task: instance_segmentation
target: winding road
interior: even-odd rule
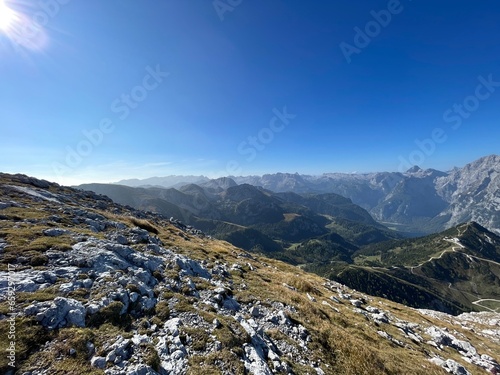
[[[465,248],[464,247],[460,242],[458,237],[462,236],[463,230],[462,233],[460,228],[456,228],[458,229],[458,236],[454,238],[450,239],[445,237],[443,240],[454,243],[455,244],[459,246],[457,247],[452,247],[452,249],[447,249],[443,251],[440,255],[436,257],[437,256],[430,257],[428,260],[421,263],[416,266],[409,267],[412,274],[414,274],[414,268],[418,268],[422,266],[424,264],[436,259],[440,259],[445,253],[450,252],[457,252],[456,248],[457,249],[461,248]]]
[[[458,233],[457,237],[451,238],[444,238],[443,240],[453,243],[458,246],[454,246],[450,249],[445,249],[439,256],[435,256],[431,257],[427,260],[415,266],[410,267],[411,274],[414,274],[414,268],[419,268],[424,264],[436,259],[440,259],[445,253],[450,252],[460,252],[456,250],[465,248],[460,242],[459,238],[468,226],[467,225],[463,231],[461,228],[456,228],[458,229]],[[479,299],[470,303],[481,307],[495,313],[499,312],[500,307],[496,309],[492,309],[481,304],[481,302],[486,301],[491,301],[498,302],[500,305],[500,300],[496,299]],[[467,256],[469,260],[476,259],[486,262],[492,263],[500,266],[500,263],[487,259],[475,256],[469,254],[461,253]],[[453,289],[463,293],[467,293],[451,287],[453,283],[449,283],[448,288]]]

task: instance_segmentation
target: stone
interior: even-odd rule
[[[95,356],[91,358],[91,366],[96,368],[103,369],[106,367],[106,358],[104,357],[99,356]]]
[[[249,311],[250,315],[254,317],[259,317],[261,314],[260,309],[256,306],[252,306]]]
[[[67,323],[67,324],[71,326],[72,325],[79,327],[85,327],[85,310],[82,305],[82,309],[74,309],[69,311],[66,317]]]
[[[148,366],[144,364],[138,364],[128,369],[127,375],[157,375],[158,373],[149,366]]]
[[[136,292],[132,292],[129,294],[129,298],[132,303],[134,303],[138,300],[139,296],[140,295]]]
[[[316,302],[316,298],[312,296],[308,293],[306,293],[306,294],[308,298],[311,302]]]
[[[227,297],[229,298],[224,299],[223,304],[224,308],[234,311],[238,311],[240,310],[240,306],[238,302],[233,298],[231,297]]]
[[[66,230],[58,228],[51,228],[43,231],[43,234],[47,236],[53,237],[57,237],[62,235],[64,234],[71,233],[67,230]]]
[[[185,358],[186,355],[185,354],[182,350],[177,350],[172,353],[172,358],[175,360],[177,360]]]
[[[442,366],[446,371],[454,375],[471,375],[471,373],[463,366],[457,362],[451,359],[447,359]]]
[[[113,350],[109,352],[106,357],[106,362],[114,362],[116,360],[117,354],[116,356],[116,352],[117,351]]]
[[[332,295],[330,298],[331,300],[337,303],[341,303],[340,302],[336,297]]]
[[[183,273],[188,276],[196,276],[201,277],[207,279],[211,279],[211,276],[207,269],[198,262],[181,255],[174,255],[174,260],[178,266],[182,269]]]
[[[73,299],[61,297],[56,297],[48,307],[46,303],[41,303],[30,305],[24,310],[27,315],[36,315],[36,319],[41,322],[42,325],[50,330],[70,326],[85,327],[85,322],[86,308],[78,301]]]
[[[380,312],[380,310],[378,308],[370,306],[368,306],[367,305],[366,310],[369,312],[373,314],[379,314]]]
[[[350,300],[352,298],[351,294],[345,293],[343,293],[339,292],[338,294],[341,299]]]
[[[86,343],[86,348],[88,352],[89,355],[93,354],[95,351],[95,345],[91,342],[90,341]]]
[[[129,243],[128,239],[123,235],[119,235],[115,237],[115,240],[118,244],[123,245],[128,245]]]
[[[175,337],[179,335],[179,331],[178,328],[182,323],[180,319],[181,318],[172,318],[165,322],[164,327],[171,335]]]
[[[248,344],[244,344],[243,348],[244,352],[244,364],[245,368],[250,374],[263,375],[272,375],[272,372],[265,360],[261,357],[257,351],[253,346]]]
[[[358,308],[360,308],[362,305],[363,304],[361,300],[357,299],[351,299],[349,302],[354,306]]]

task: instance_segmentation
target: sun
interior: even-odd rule
[[[25,0],[0,0],[0,47],[4,47],[10,45],[4,41],[9,41],[16,51],[28,50],[31,51],[41,51],[47,46],[48,40],[48,35],[44,27],[37,22],[35,16],[30,16],[21,10],[16,9],[16,5],[26,4]]]
[[[4,31],[4,32],[8,31],[10,27],[16,19],[17,17],[15,12],[6,5],[4,0],[0,0],[0,30]]]

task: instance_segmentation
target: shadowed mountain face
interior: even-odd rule
[[[185,222],[216,236],[249,250],[255,247],[263,252],[282,250],[306,240],[332,232],[331,225],[355,244],[365,244],[369,240],[380,241],[398,236],[376,222],[366,210],[354,204],[348,199],[332,193],[326,194],[316,194],[276,193],[248,184],[236,185],[232,180],[220,179],[211,182],[203,187],[195,184],[185,185],[179,189],[143,188],[133,188],[117,185],[95,184],[80,185],[80,188],[90,190],[110,197],[117,202],[130,205],[138,209],[144,209],[181,219]],[[351,227],[351,231],[342,231],[341,227]],[[248,240],[245,245],[244,238]]]

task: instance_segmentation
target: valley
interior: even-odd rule
[[[490,199],[497,199],[499,179],[487,177],[483,182],[465,176],[498,176],[500,157],[490,155],[449,173],[412,168],[406,173],[381,173],[366,175],[350,175],[328,174],[318,177],[282,174],[234,178],[227,177],[211,180],[203,178],[196,183],[181,184],[179,175],[173,178],[177,187],[132,187],[116,184],[89,184],[78,187],[106,195],[119,203],[177,218],[189,225],[217,238],[249,251],[283,261],[365,292],[419,308],[429,308],[455,314],[470,311],[498,311],[494,301],[499,298],[500,276],[500,243],[497,226],[487,228],[471,220],[475,215],[464,216],[468,221],[425,235],[420,232],[444,227],[447,206],[456,204],[450,197],[468,195],[482,196],[482,200],[470,205],[466,212],[481,212],[477,217],[480,222],[490,224],[500,220],[500,213],[493,209],[482,210]],[[454,183],[456,192],[449,190]],[[191,182],[197,177],[189,176]]]

